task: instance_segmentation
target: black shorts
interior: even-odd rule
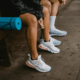
[[[38,20],[42,17],[43,19],[44,17],[44,16],[42,12],[43,8],[41,4],[40,6],[40,0],[2,0],[6,2],[5,3],[3,2],[4,5],[2,5],[2,9],[0,10],[2,10],[2,14],[1,15],[5,17],[15,17],[20,15],[21,14],[28,13],[32,14],[36,16]],[[4,6],[5,6],[5,7],[4,8]]]

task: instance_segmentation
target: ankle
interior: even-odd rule
[[[50,42],[50,40],[44,40],[44,42]]]
[[[37,60],[38,56],[39,55],[32,55],[31,58],[33,60]]]
[[[44,42],[46,42],[50,41],[50,38],[43,38]]]

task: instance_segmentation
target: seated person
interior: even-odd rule
[[[41,3],[39,3],[47,7],[48,7],[50,14],[50,31],[49,29],[50,36],[64,36],[68,33],[66,31],[62,31],[58,29],[56,29],[55,24],[56,16],[58,12],[59,5],[61,5],[61,6],[65,4],[66,0],[41,0]],[[49,3],[49,1],[50,1],[50,2]]]
[[[27,41],[29,48],[30,51],[29,58],[26,62],[26,65],[35,69],[39,71],[40,72],[47,72],[51,70],[51,67],[44,62],[41,58],[41,55],[38,55],[37,48],[37,21],[41,26],[43,29],[44,27],[43,32],[43,40],[41,42],[42,45],[46,47],[46,49],[52,53],[59,53],[60,51],[60,49],[59,49],[53,45],[49,36],[49,12],[47,8],[46,7],[42,7],[40,4],[40,0],[5,0],[6,6],[3,10],[2,8],[2,16],[8,17],[12,16],[10,17],[19,16],[21,18],[22,22],[22,24],[26,26],[27,27],[26,38],[27,36]],[[43,14],[44,12],[44,16]]]

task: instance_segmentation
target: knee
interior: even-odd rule
[[[51,2],[49,1],[48,0],[45,4],[45,6],[49,8],[50,10],[51,6]]]
[[[44,16],[49,15],[49,11],[47,7],[43,7],[43,14],[46,15]]]
[[[23,25],[28,26],[36,26],[37,24],[37,20],[36,16],[33,15],[29,13],[24,13],[26,14],[22,14],[18,17],[20,17]]]
[[[58,0],[54,3],[57,4],[59,7],[60,3]]]
[[[37,27],[37,18],[33,15],[32,17],[32,14],[26,22],[25,20],[25,22],[27,26],[35,29],[36,31]]]
[[[51,13],[51,2],[47,0],[41,0],[40,4],[48,8],[49,13]]]
[[[60,2],[57,0],[51,0],[51,3],[54,4],[60,5]]]
[[[46,1],[45,5],[48,9],[49,13],[51,13],[51,2],[50,1]]]
[[[31,19],[31,23],[35,24],[36,22],[37,24],[37,19],[34,15]]]
[[[30,20],[29,26],[30,25],[35,26],[37,26],[37,18],[34,16],[32,16]]]

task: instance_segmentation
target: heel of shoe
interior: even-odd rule
[[[28,62],[29,61],[26,61],[26,65],[30,67],[35,69],[35,67]]]

